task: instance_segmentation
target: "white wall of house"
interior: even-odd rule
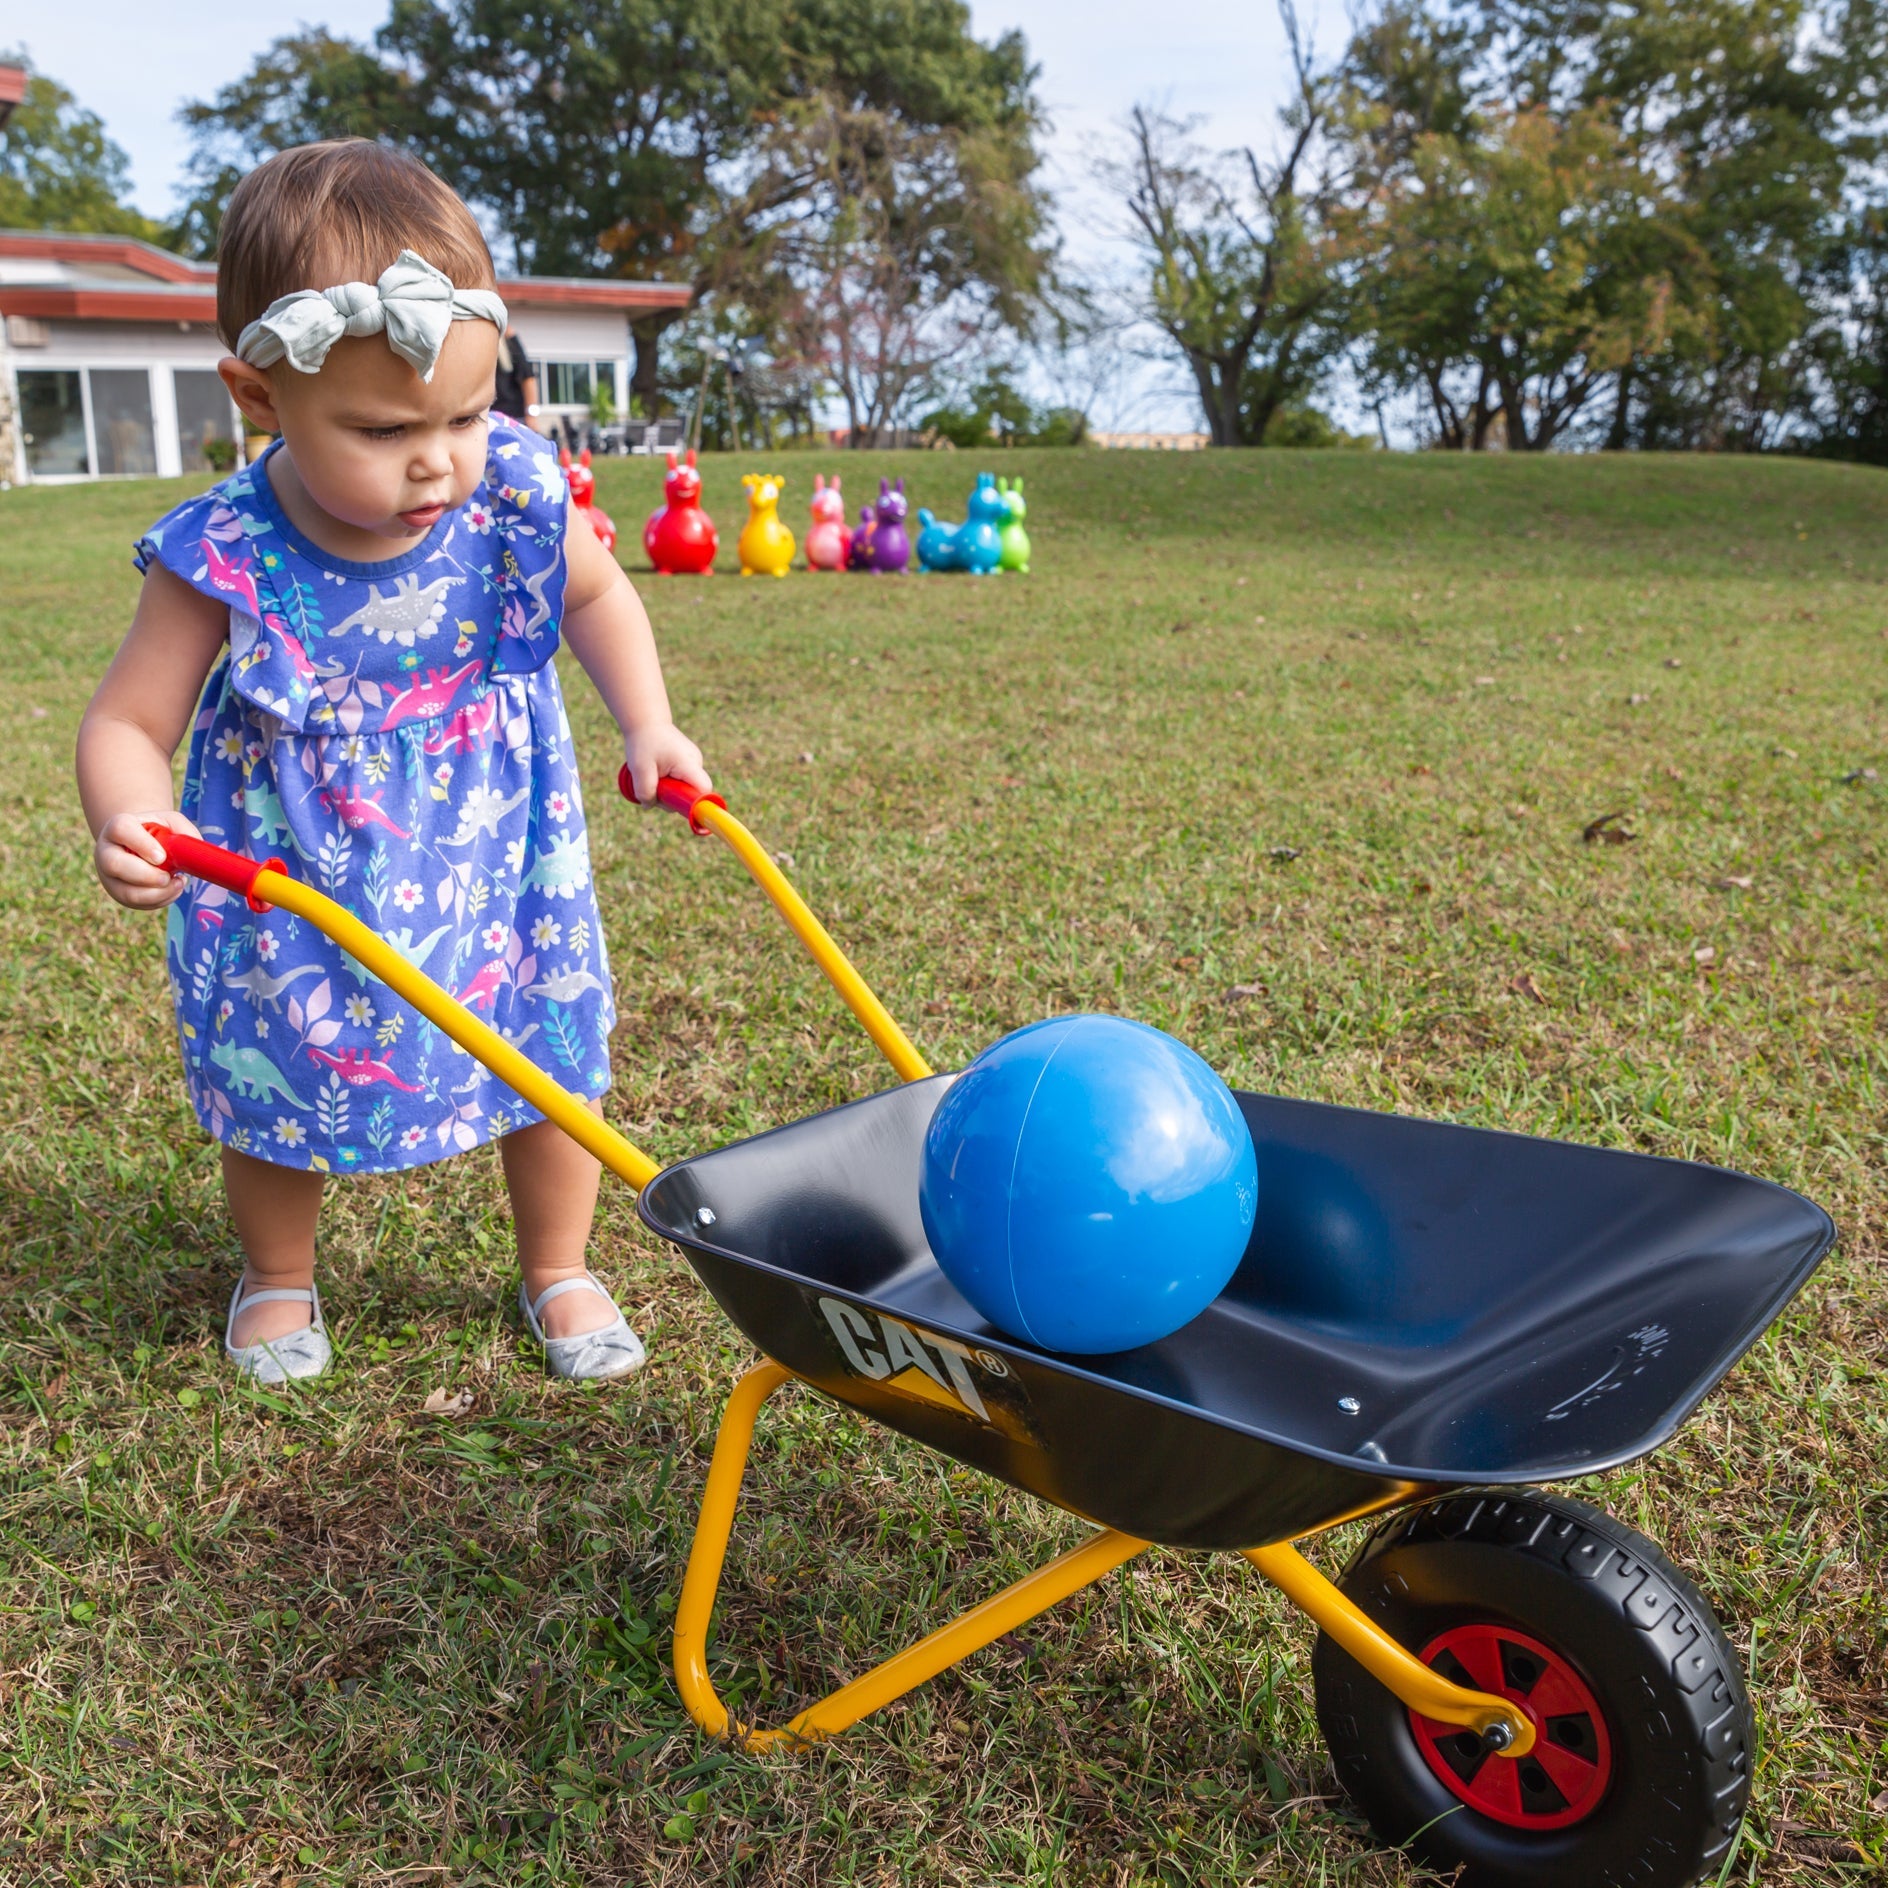
[[[540,370],[540,405],[557,414],[580,415],[588,411],[588,392],[578,392],[592,383],[598,370],[607,362],[610,388],[618,415],[627,413],[631,347],[627,317],[621,310],[534,305],[516,300],[510,306],[512,321]],[[549,370],[560,365],[574,371],[553,375]],[[554,399],[554,392],[574,396]]]
[[[0,398],[10,411],[9,450],[0,462],[0,475],[16,481],[52,482],[98,476],[179,476],[186,468],[179,428],[179,393],[183,393],[186,420],[214,405],[219,436],[239,438],[236,408],[203,378],[227,352],[209,324],[88,321],[37,321],[11,317],[0,323]],[[52,375],[74,425],[58,455],[59,471],[35,465],[31,434],[35,401],[29,395],[48,386],[38,375]]]
[[[186,453],[179,425],[179,392],[183,390],[186,421],[195,413],[198,425],[213,393],[202,379],[228,351],[207,323],[28,320],[0,319],[0,482],[45,482],[112,476],[177,476],[201,463]],[[587,414],[591,386],[604,377],[619,415],[628,412],[631,343],[623,311],[518,303],[513,308],[513,321],[540,370],[540,403],[553,416]],[[59,391],[64,432],[55,458],[60,469],[49,469],[43,440],[37,465],[30,439],[32,400],[22,400],[22,374],[27,392]],[[224,436],[240,438],[239,415],[227,400]],[[54,383],[30,378],[44,373],[65,377]]]

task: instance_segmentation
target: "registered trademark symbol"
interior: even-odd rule
[[[1001,1378],[1006,1377],[1011,1373],[1006,1360],[998,1354],[982,1349],[974,1351],[975,1361],[990,1375]]]

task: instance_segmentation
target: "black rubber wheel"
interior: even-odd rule
[[[1518,1699],[1536,1720],[1538,1755],[1512,1760],[1482,1750],[1478,1738],[1420,1720],[1323,1634],[1312,1659],[1320,1724],[1340,1779],[1380,1839],[1409,1851],[1467,1888],[1686,1888],[1720,1866],[1743,1817],[1749,1786],[1751,1719],[1734,1653],[1701,1596],[1648,1540],[1586,1503],[1529,1489],[1464,1491],[1401,1513],[1367,1541],[1339,1583],[1348,1597],[1395,1638],[1456,1680]]]

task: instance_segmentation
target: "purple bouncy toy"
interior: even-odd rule
[[[894,485],[881,477],[880,494],[876,504],[862,508],[860,526],[853,534],[847,569],[875,574],[905,572],[910,560],[910,545],[904,522],[908,510],[902,477]]]

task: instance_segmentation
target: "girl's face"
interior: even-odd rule
[[[383,335],[344,338],[334,345],[319,372],[309,376],[284,363],[263,371],[229,359],[222,364],[223,376],[244,412],[268,431],[279,432],[297,480],[312,502],[337,523],[377,538],[403,542],[428,531],[443,513],[465,503],[484,475],[487,443],[487,410],[492,399],[499,333],[486,321],[458,321],[449,330],[430,383],[390,349]]]

